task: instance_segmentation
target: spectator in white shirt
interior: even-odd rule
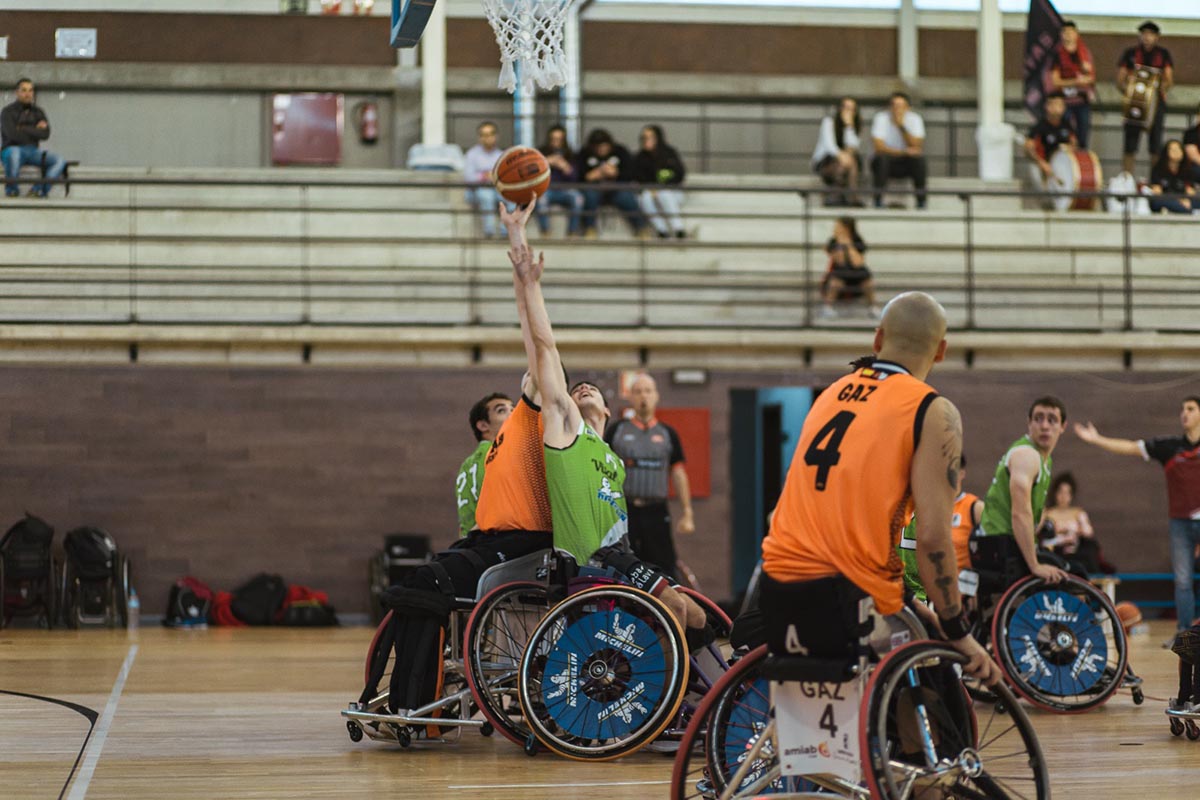
[[[861,119],[856,101],[848,96],[840,100],[836,113],[826,117],[821,122],[817,144],[812,157],[812,168],[822,179],[826,186],[843,188],[844,192],[835,192],[825,195],[826,206],[847,205],[860,206],[856,193],[859,175],[861,171],[860,139]]]
[[[497,126],[488,120],[480,124],[477,129],[478,143],[469,149],[465,156],[464,177],[469,184],[481,184],[470,186],[467,190],[467,200],[480,217],[484,235],[490,239],[498,235],[497,222],[498,195],[491,182],[491,171],[502,154],[502,150],[497,146]]]
[[[874,156],[871,163],[876,207],[882,207],[882,193],[888,180],[892,178],[911,178],[916,188],[917,208],[926,208],[925,194],[927,167],[923,153],[925,130],[922,118],[912,110],[909,98],[904,92],[894,92],[891,97],[888,110],[877,113],[873,120],[871,132],[874,146]]]

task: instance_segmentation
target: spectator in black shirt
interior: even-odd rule
[[[678,188],[682,183],[686,173],[683,163],[676,149],[668,144],[661,126],[649,125],[643,128],[640,135],[641,148],[634,161],[634,179],[644,187],[641,193],[641,208],[660,238],[685,238],[685,231],[680,211],[684,195]]]
[[[826,251],[829,256],[829,265],[823,287],[823,305],[817,315],[824,320],[838,317],[833,304],[841,298],[862,296],[867,303],[870,315],[876,319],[880,314],[875,298],[873,278],[865,263],[864,254],[868,246],[857,232],[855,220],[850,217],[841,217],[834,223],[833,236],[827,244]]]
[[[1157,45],[1160,32],[1159,26],[1151,21],[1145,21],[1139,28],[1139,44],[1125,50],[1118,62],[1117,85],[1123,96],[1138,66],[1152,67],[1161,71],[1161,80],[1159,88],[1159,98],[1147,141],[1149,155],[1152,160],[1157,158],[1163,139],[1163,123],[1166,110],[1166,95],[1173,84],[1173,61],[1169,51]],[[1132,174],[1135,166],[1137,148],[1143,129],[1143,125],[1126,123],[1124,129],[1123,170]]]
[[[1033,184],[1044,191],[1054,176],[1050,161],[1056,151],[1061,147],[1073,147],[1076,142],[1076,136],[1072,125],[1065,115],[1066,109],[1065,100],[1062,94],[1056,92],[1048,95],[1044,101],[1044,111],[1042,119],[1029,129],[1024,145],[1026,153],[1033,162],[1030,172]]]
[[[549,232],[549,209],[553,206],[559,206],[567,209],[568,215],[567,235],[576,237],[580,232],[581,218],[584,202],[583,194],[575,189],[563,188],[561,184],[577,182],[577,172],[573,161],[574,155],[569,147],[565,128],[560,125],[553,125],[547,132],[545,141],[539,148],[549,164],[551,175],[550,187],[539,200],[537,207],[537,217],[540,231],[544,235]]]
[[[1158,212],[1164,209],[1173,213],[1190,214],[1193,210],[1193,203],[1191,198],[1195,193],[1185,161],[1183,148],[1178,140],[1171,140],[1166,143],[1151,173],[1150,188],[1154,195],[1149,199],[1152,212]]]
[[[42,170],[44,180],[49,181],[62,177],[67,162],[55,153],[39,150],[40,143],[50,137],[50,128],[45,112],[34,103],[35,91],[33,82],[27,78],[21,78],[16,85],[16,100],[0,111],[0,156],[4,164],[6,196],[15,197],[19,195],[19,186],[15,181],[23,165],[34,165]],[[49,195],[51,183],[34,184],[29,194],[43,198]]]
[[[1137,456],[1147,461],[1156,460],[1163,466],[1166,476],[1170,517],[1169,528],[1178,632],[1188,628],[1196,613],[1193,574],[1196,547],[1200,544],[1200,395],[1183,398],[1180,419],[1183,435],[1132,440],[1110,438],[1101,436],[1093,424],[1075,425],[1075,432],[1082,440],[1115,454]],[[1169,647],[1174,637],[1163,645]]]
[[[586,145],[576,159],[576,171],[582,182],[607,184],[616,183],[629,183],[633,181],[633,160],[628,150],[614,141],[610,133],[604,129],[595,129],[590,132]],[[596,238],[597,211],[602,204],[612,205],[623,212],[635,234],[639,234],[645,225],[641,215],[637,195],[629,189],[584,189],[584,212],[581,225],[586,238]]]
[[[1192,182],[1200,181],[1200,108],[1197,108],[1195,120],[1195,125],[1185,130],[1182,139],[1185,155],[1186,167],[1190,173]]]

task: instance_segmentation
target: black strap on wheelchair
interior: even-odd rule
[[[392,616],[370,655],[370,672],[359,702],[365,705],[374,697],[387,665],[389,652],[394,651],[398,662],[401,656],[402,638],[399,633],[412,621],[432,621],[438,626],[445,626],[448,621],[453,596],[448,574],[438,565],[433,571],[440,588],[449,586],[452,594],[438,593],[396,586],[389,588],[382,597],[382,604],[393,611]],[[397,683],[399,670],[394,670],[393,683]],[[434,567],[436,561],[424,566]]]

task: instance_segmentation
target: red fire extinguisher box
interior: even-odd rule
[[[293,93],[272,95],[272,123],[271,160],[273,165],[338,165],[341,160],[342,135],[344,120],[344,96],[339,93]]]

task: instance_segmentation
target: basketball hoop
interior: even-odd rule
[[[486,15],[495,34],[500,49],[502,66],[498,83],[500,88],[514,93],[519,79],[523,91],[532,92],[535,84],[546,90],[551,90],[566,83],[567,65],[563,45],[564,24],[574,0],[483,0]]]

